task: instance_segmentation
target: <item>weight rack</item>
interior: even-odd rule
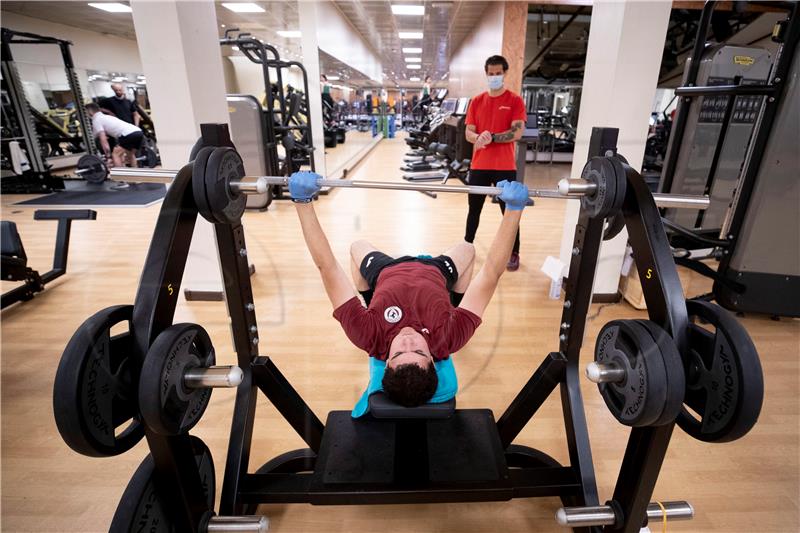
[[[497,428],[480,437],[497,444],[498,479],[479,482],[449,481],[395,484],[378,483],[328,484],[314,464],[325,461],[326,437],[336,430],[331,421],[349,417],[349,412],[332,412],[325,426],[269,358],[261,353],[242,219],[230,224],[214,224],[234,347],[243,376],[237,390],[219,508],[221,517],[239,515],[260,503],[361,504],[478,501],[503,501],[519,497],[557,496],[567,505],[602,510],[603,520],[591,523],[568,519],[581,516],[581,508],[564,513],[566,522],[581,532],[617,531],[637,533],[650,515],[648,507],[675,423],[657,427],[632,427],[612,499],[600,507],[579,380],[579,359],[605,221],[603,217],[592,218],[582,209],[576,227],[569,278],[566,283],[558,350],[548,354],[496,423],[488,411],[490,424]],[[178,172],[163,202],[135,300],[131,324],[132,346],[139,369],[155,337],[172,324],[197,213],[191,162]],[[651,319],[670,333],[682,354],[686,350],[687,311],[676,269],[653,196],[637,172],[625,167],[626,190],[621,207]],[[171,437],[158,434],[139,421],[155,465],[155,484],[162,508],[170,510],[176,531],[206,531],[209,511],[188,434]],[[255,473],[248,473],[258,391],[265,395],[309,447],[275,457]],[[543,452],[512,443],[557,386],[560,392],[570,463],[563,466]],[[615,159],[618,129],[593,128],[589,155]],[[201,145],[233,147],[225,124],[202,124]],[[676,510],[668,516],[691,517]],[[231,179],[221,174],[214,179]]]

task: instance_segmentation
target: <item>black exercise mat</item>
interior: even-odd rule
[[[58,206],[115,207],[145,207],[161,200],[166,195],[166,185],[159,183],[132,183],[126,188],[114,189],[111,185],[73,188],[69,187],[65,190],[52,193],[13,204],[20,206]]]

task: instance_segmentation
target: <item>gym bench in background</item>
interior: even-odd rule
[[[95,220],[97,213],[92,210],[36,210],[34,214],[34,220],[57,220],[58,224],[53,263],[53,268],[49,271],[40,275],[38,271],[31,269],[27,263],[27,258],[21,238],[14,222],[6,221],[0,222],[0,230],[2,234],[2,279],[8,281],[22,281],[23,284],[2,294],[2,309],[15,303],[32,299],[35,294],[44,290],[46,284],[65,274],[67,269],[67,261],[71,228],[71,221],[76,220]]]

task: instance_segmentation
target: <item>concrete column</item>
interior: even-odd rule
[[[588,145],[592,126],[619,127],[618,152],[626,157],[632,167],[641,170],[648,129],[650,112],[655,92],[672,2],[663,0],[646,2],[597,0],[593,5],[587,56],[571,177],[579,178],[588,156]],[[603,243],[594,285],[595,295],[616,295],[628,233],[624,230],[616,238]],[[578,202],[572,201],[567,203],[560,255],[562,262],[568,265],[579,209]]]
[[[199,124],[206,122],[228,122],[228,117],[218,29],[213,0],[186,2],[175,0],[162,1],[132,0],[131,4],[138,45],[144,73],[146,77],[163,168],[180,168],[188,162],[190,151],[200,134]],[[220,269],[212,225],[198,216],[184,278],[184,291],[217,293],[221,296],[222,287]]]
[[[526,38],[528,2],[506,1],[504,5],[502,54],[507,60],[509,64],[509,69],[505,77],[505,84],[506,88],[521,95],[523,77],[524,59]]]
[[[320,73],[318,27],[318,6],[316,1],[302,1],[297,3],[301,36],[302,62],[307,72],[309,89],[308,99],[310,108],[310,116],[314,148],[314,160],[317,173],[327,176],[325,158]]]

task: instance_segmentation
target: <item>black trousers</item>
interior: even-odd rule
[[[478,186],[495,186],[497,182],[505,180],[512,181],[516,180],[516,170],[490,170],[476,169],[470,170],[467,180],[469,185]],[[466,222],[465,241],[472,243],[479,225],[480,217],[486,197],[485,195],[480,195],[468,194],[468,205],[469,207]],[[520,234],[518,229],[512,251],[519,254],[520,244]],[[499,206],[502,213],[505,213],[505,202],[499,200]]]

